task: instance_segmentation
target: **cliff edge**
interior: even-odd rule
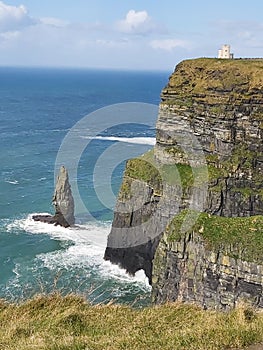
[[[263,149],[262,145],[263,133],[263,60],[235,60],[197,59],[180,62],[162,92],[158,118],[156,126],[156,145],[153,150],[139,158],[128,161],[116,206],[113,224],[105,254],[105,258],[126,268],[128,272],[133,273],[143,268],[153,287],[153,301],[158,303],[177,300],[196,302],[204,307],[225,309],[234,307],[240,302],[244,300],[263,308],[262,292],[263,288],[263,219]]]

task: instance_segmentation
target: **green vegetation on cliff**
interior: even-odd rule
[[[263,263],[263,216],[239,217],[222,217],[200,212],[198,218],[195,211],[184,210],[174,218],[169,226],[168,225],[167,232],[169,241],[175,241],[180,240],[185,233],[181,233],[181,228],[186,216],[193,213],[193,217],[197,219],[193,227],[191,227],[188,233],[194,232],[200,235],[205,241],[207,249],[221,252],[231,257],[240,259],[252,262]]]
[[[144,182],[154,189],[155,193],[159,195],[162,193],[162,178],[159,171],[157,166],[154,161],[153,150],[152,150],[141,157],[128,160],[126,167],[125,172],[119,194],[119,200],[124,200],[130,199],[131,195],[131,188],[133,180],[139,180]]]
[[[162,194],[162,190],[165,183],[176,186],[180,186],[184,190],[190,187],[195,183],[196,186],[203,184],[206,179],[207,181],[207,170],[206,166],[200,166],[194,169],[189,164],[181,164],[161,165],[157,163],[154,157],[154,150],[151,150],[140,157],[132,159],[127,162],[124,177],[120,191],[121,198],[127,198],[127,196],[131,194],[131,186],[132,180],[139,180],[144,182],[154,189],[155,194]],[[215,177],[215,168],[209,166],[209,172],[212,178]]]
[[[127,166],[126,171],[126,175],[131,178],[136,179],[138,179],[145,182],[157,190],[161,190],[162,184],[162,179],[159,170],[151,163],[141,158],[142,159],[138,158],[137,159],[133,159],[129,160]]]
[[[163,91],[164,96],[168,93],[177,95],[176,100],[170,99],[170,103],[176,102],[176,104],[180,104],[180,95],[182,98],[182,105],[189,106],[197,99],[209,104],[214,104],[213,109],[217,106],[216,114],[221,112],[220,104],[225,100],[230,101],[235,100],[236,104],[247,102],[249,103],[251,98],[257,93],[262,91],[263,83],[263,60],[247,60],[243,59],[237,60],[228,60],[205,58],[190,60],[185,60],[178,65],[175,72],[171,77],[169,83]],[[220,98],[221,92],[227,92],[228,94]]]
[[[177,163],[173,164],[160,165],[154,160],[153,151],[147,153],[140,158],[131,159],[127,163],[125,173],[120,191],[120,198],[125,199],[129,198],[131,194],[131,185],[133,180],[139,180],[144,182],[154,189],[156,194],[162,194],[163,185],[166,183],[173,186],[180,186],[184,192],[193,186],[198,187],[202,186],[205,182],[209,182],[217,179],[221,179],[216,186],[213,186],[212,191],[221,191],[225,185],[224,179],[228,177],[230,173],[234,174],[237,168],[241,168],[248,172],[252,166],[253,159],[257,157],[253,152],[245,152],[242,147],[238,147],[238,151],[233,150],[233,155],[227,160],[220,162],[216,155],[211,155],[206,157],[207,165],[202,165],[197,167],[193,167],[188,164]],[[263,175],[258,172],[252,172],[252,176],[254,181],[255,187],[254,189],[247,187],[234,188],[235,192],[239,192],[246,200],[252,194],[263,197],[262,186]]]
[[[205,311],[195,306],[176,303],[136,310],[126,306],[110,305],[104,305],[92,306],[86,303],[82,298],[74,296],[61,297],[57,294],[46,296],[39,296],[19,305],[0,302],[0,348],[4,350],[31,350],[35,349],[42,350],[118,350],[122,349],[135,350],[149,349],[158,350],[174,349],[181,350],[222,350],[232,348],[242,348],[250,344],[263,341],[263,315],[250,308],[242,307],[228,313],[223,313],[212,311]]]

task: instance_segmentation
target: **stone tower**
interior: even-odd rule
[[[223,45],[221,49],[218,52],[218,58],[221,59],[232,59],[234,58],[234,54],[230,52],[230,45],[224,44],[226,45]]]

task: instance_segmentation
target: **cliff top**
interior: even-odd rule
[[[229,60],[204,58],[183,61],[177,65],[174,72],[171,76],[168,84],[163,91],[163,98],[167,94],[172,94],[181,96],[185,95],[195,97],[208,97],[212,95],[234,97],[235,100],[242,99],[248,99],[256,95],[261,100],[263,91],[263,59],[247,59]]]

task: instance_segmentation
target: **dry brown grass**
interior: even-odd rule
[[[169,304],[161,306],[150,307],[138,310],[123,306],[113,305],[106,305],[92,306],[85,302],[82,298],[75,296],[60,297],[59,293],[47,296],[39,296],[19,305],[0,302],[0,349],[7,350],[17,349],[22,350],[41,349],[58,350],[82,350],[86,349],[93,350],[113,350],[117,349],[142,350],[146,349],[153,350],[165,349],[210,350],[234,348],[240,348],[263,340],[263,314],[258,314],[253,310],[242,307],[228,313],[222,313],[214,311],[205,311],[195,306],[178,304]]]

